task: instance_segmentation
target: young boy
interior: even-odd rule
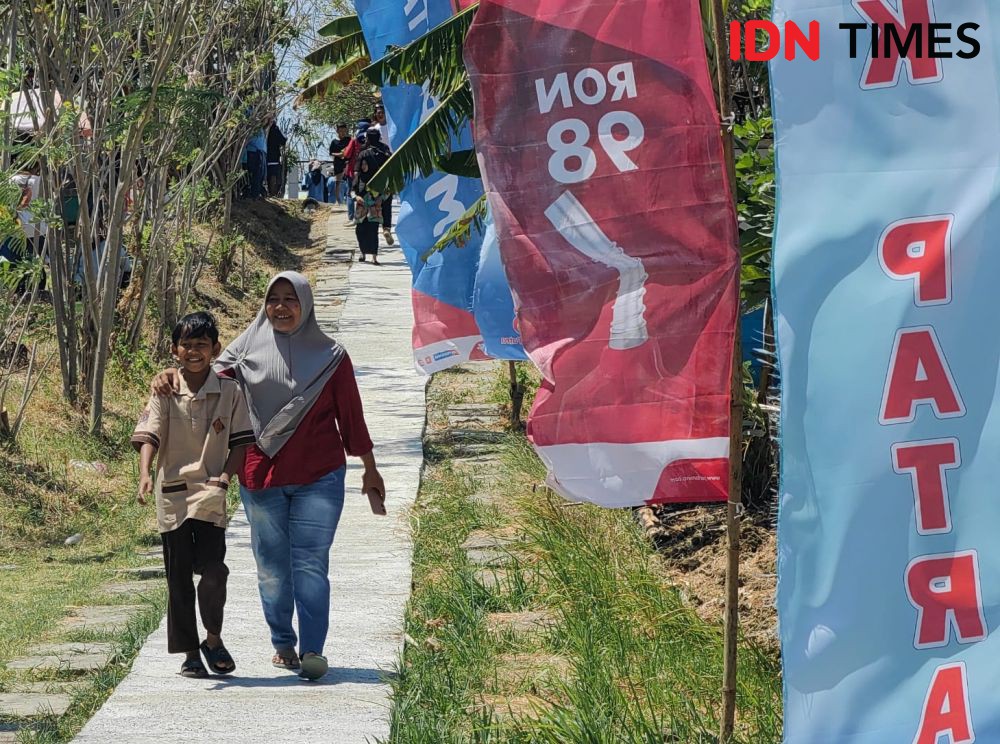
[[[199,656],[200,650],[212,671],[223,675],[235,671],[235,663],[220,639],[229,570],[224,563],[227,514],[226,496],[230,479],[243,463],[246,446],[255,440],[241,386],[233,380],[221,378],[211,371],[212,360],[221,352],[215,320],[209,313],[199,312],[183,317],[172,332],[172,353],[181,365],[180,391],[164,398],[152,394],[130,441],[140,453],[140,479],[138,500],[142,505],[154,490],[158,527],[161,534],[168,587],[168,652],[186,654],[180,673],[187,677],[206,677],[208,673]],[[202,621],[208,638],[200,644],[195,614],[194,573],[202,575],[196,593]],[[149,473],[154,454],[158,454],[155,487]]]

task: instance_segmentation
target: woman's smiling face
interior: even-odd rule
[[[281,279],[274,283],[268,293],[265,303],[265,312],[268,319],[276,331],[284,333],[290,333],[296,330],[300,324],[302,312],[300,302],[292,284],[287,280]]]

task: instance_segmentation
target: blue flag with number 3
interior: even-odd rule
[[[454,222],[483,195],[482,181],[435,171],[431,176],[412,178],[399,196],[401,205],[396,230],[405,257],[413,274],[414,356],[417,368],[429,374],[464,362],[493,358],[526,359],[519,336],[514,329],[513,304],[507,279],[498,263],[482,264],[483,232],[476,229],[462,247],[453,246],[428,256],[428,251]],[[404,46],[451,17],[455,11],[448,0],[358,0],[356,7],[372,60],[381,57],[389,46]],[[395,151],[439,105],[425,86],[401,85],[381,88],[387,117],[389,146]],[[452,151],[472,149],[471,126],[452,142]]]

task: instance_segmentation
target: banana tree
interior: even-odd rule
[[[362,70],[370,64],[369,52],[356,14],[337,18],[319,29],[319,36],[331,39],[307,55],[304,60],[309,66],[300,82],[303,88],[298,98],[299,102],[331,93],[356,78]]]
[[[358,60],[370,58],[357,15],[337,18],[319,30],[319,34],[333,38],[309,54],[304,60],[311,66],[300,99],[331,93],[360,73],[377,86],[408,84],[424,86],[437,103],[433,111],[405,141],[397,146],[392,156],[371,180],[372,188],[382,191],[399,193],[408,179],[420,174],[426,176],[437,170],[468,177],[480,177],[474,150],[452,151],[450,144],[453,137],[466,127],[473,114],[471,89],[462,54],[464,39],[479,4],[475,4],[465,9],[404,47],[391,47],[382,58],[372,63],[359,66]],[[486,203],[484,198],[475,203],[439,241],[429,253],[451,244],[464,242],[473,226],[481,223]]]

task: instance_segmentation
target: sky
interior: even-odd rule
[[[338,14],[330,0],[299,0],[296,4],[296,12],[301,14],[306,28],[301,38],[297,40],[279,61],[279,75],[280,79],[294,86],[305,66],[301,59],[320,44],[317,30]],[[308,160],[314,158],[328,159],[327,146],[334,132],[326,127],[317,132],[318,136],[313,142],[304,143],[300,140],[293,143],[300,160]],[[291,104],[296,95],[289,95],[279,101],[279,123],[284,133],[288,134],[295,122],[304,123],[306,119],[305,112],[293,110]]]

